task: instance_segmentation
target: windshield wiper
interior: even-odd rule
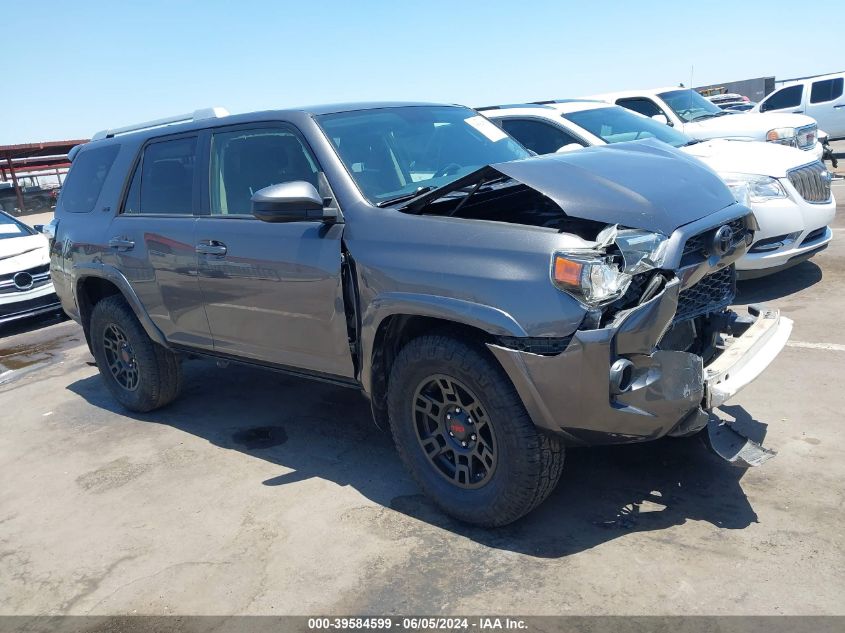
[[[419,187],[415,192],[399,196],[382,201],[376,204],[377,207],[381,208],[402,202],[408,201],[436,189],[432,186]]]
[[[700,139],[692,139],[687,142],[679,146],[680,147],[686,147],[694,145],[702,142],[702,140]]]

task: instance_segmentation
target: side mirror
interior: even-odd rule
[[[34,230],[39,233],[44,233],[44,225],[42,224],[36,224],[32,226]]]
[[[660,113],[660,114],[651,115],[651,119],[657,122],[665,125],[672,126],[672,124],[668,118],[665,114]]]
[[[292,181],[269,186],[259,190],[251,198],[253,215],[260,220],[273,223],[284,222],[310,221],[333,222],[337,220],[337,211],[330,209],[324,209],[324,202],[317,190],[312,184],[305,181]]]
[[[582,149],[581,145],[577,143],[569,143],[556,150],[556,153],[563,153],[570,152],[576,150]]]

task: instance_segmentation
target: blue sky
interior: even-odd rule
[[[617,0],[472,2],[431,0],[380,2],[366,0],[277,2],[248,0],[190,2],[154,0],[144,2],[87,0],[26,2],[7,0],[2,9],[6,82],[0,106],[0,144],[87,137],[101,129],[222,104],[233,113],[316,103],[369,100],[426,100],[476,105],[573,96],[620,89],[689,83],[692,67],[694,85],[769,75],[783,78],[845,69],[840,33],[833,28],[836,21],[844,28],[841,0],[767,0],[632,2]]]

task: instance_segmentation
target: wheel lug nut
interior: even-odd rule
[[[462,447],[467,447],[467,443],[466,441],[462,441],[461,443]]]
[[[452,418],[451,414],[447,414],[446,416],[447,420],[451,420]]]
[[[475,441],[477,438],[478,437],[474,434],[473,433],[470,437],[471,440]]]
[[[449,433],[450,437],[454,437],[454,434],[451,430]]]
[[[456,408],[456,413],[460,414],[461,413],[461,409],[460,408]]]

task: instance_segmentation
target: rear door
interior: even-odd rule
[[[200,281],[216,352],[299,369],[345,377],[354,377],[344,310],[341,276],[341,250],[342,224],[327,225],[319,221],[266,223],[251,215],[251,195],[266,186],[292,181],[308,181],[316,187],[320,167],[300,133],[289,124],[277,122],[218,128],[205,139],[208,157],[207,182],[203,185],[202,214],[198,221],[195,245],[199,253]]]
[[[840,77],[817,80],[811,83],[809,93],[809,99],[806,110],[806,114],[816,119],[820,129],[826,132],[833,138],[845,137],[845,78]]]
[[[199,205],[198,134],[189,134],[156,139],[146,144],[141,151],[122,207],[111,223],[106,236],[109,248],[107,257],[126,277],[156,325],[172,343],[208,349],[212,348],[211,336],[197,277],[197,255],[195,251],[196,210]]]

